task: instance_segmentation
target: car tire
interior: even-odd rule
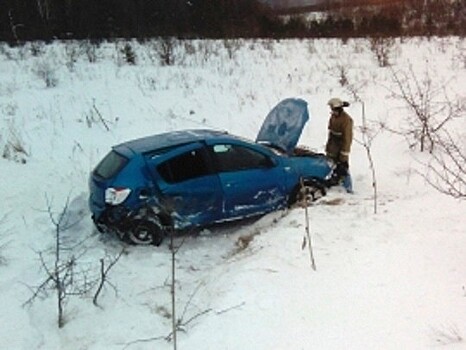
[[[291,206],[303,200],[303,196],[307,196],[308,203],[315,201],[322,197],[326,195],[326,187],[320,181],[313,179],[309,180],[305,180],[303,189],[301,184],[297,184],[295,188],[290,195],[288,203],[290,207]]]
[[[159,246],[162,242],[164,238],[163,230],[160,225],[152,221],[145,220],[141,219],[135,219],[132,224],[131,227],[126,236],[126,238],[131,244],[142,245],[152,245]]]

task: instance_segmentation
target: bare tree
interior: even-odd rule
[[[66,246],[63,241],[63,233],[78,223],[69,221],[68,211],[69,207],[69,197],[59,215],[54,215],[49,200],[47,206],[47,210],[50,220],[54,227],[55,244],[53,250],[53,261],[48,263],[43,251],[38,252],[41,265],[46,274],[46,278],[37,287],[33,288],[33,295],[23,305],[30,305],[41,294],[47,294],[48,289],[56,291],[58,316],[58,327],[61,328],[65,325],[65,307],[67,299],[71,296],[84,295],[90,290],[95,283],[87,278],[89,270],[80,270],[77,265],[77,260],[85,253],[75,254],[76,246]]]
[[[396,71],[392,68],[392,76],[398,91],[392,91],[392,96],[404,102],[410,112],[410,116],[408,120],[408,130],[402,133],[412,139],[411,147],[419,144],[421,153],[426,150],[432,153],[436,142],[436,133],[443,129],[446,124],[453,119],[458,117],[465,109],[464,103],[460,101],[454,102],[448,97],[446,88],[448,84],[441,85],[432,79],[429,67],[426,67],[422,80],[417,76],[410,65],[407,71]]]
[[[427,173],[423,174],[428,183],[441,192],[457,198],[464,198],[466,194],[466,151],[464,143],[464,136],[457,135],[453,136],[448,130],[447,125],[454,120],[464,117],[466,109],[466,101],[458,96],[452,100],[447,93],[449,84],[439,84],[432,79],[432,74],[427,66],[424,76],[421,80],[414,72],[411,65],[407,72],[396,72],[392,69],[392,76],[399,91],[392,92],[394,97],[403,101],[411,113],[408,120],[409,126],[408,130],[397,132],[411,139],[410,148],[419,143],[421,152],[428,150],[432,156],[427,164]]]
[[[177,256],[186,239],[188,236],[189,232],[186,232],[183,238],[177,243],[175,239],[176,231],[172,225],[164,226],[165,236],[170,237],[169,245],[171,256],[171,263],[170,276],[165,282],[164,287],[170,287],[171,312],[166,309],[165,313],[167,318],[171,318],[171,331],[166,336],[158,336],[135,340],[130,342],[125,345],[124,349],[140,343],[146,343],[160,340],[164,340],[173,344],[173,349],[176,350],[178,345],[177,340],[178,333],[186,331],[186,327],[192,322],[202,316],[212,311],[210,308],[200,311],[188,318],[187,319],[188,310],[192,303],[194,298],[200,289],[204,284],[200,283],[190,295],[184,307],[180,317],[177,317],[177,297],[176,292],[178,283],[176,277],[176,272],[177,268],[176,264]]]

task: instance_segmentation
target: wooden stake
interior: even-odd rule
[[[303,195],[303,201],[305,213],[305,228],[308,244],[310,256],[311,266],[314,271],[316,271],[316,266],[314,257],[313,253],[312,244],[310,233],[310,223],[308,209],[308,198],[304,184],[303,178],[301,177],[300,179],[301,191]]]

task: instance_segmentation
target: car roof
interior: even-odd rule
[[[221,131],[205,129],[194,129],[190,130],[173,131],[149,136],[128,141],[115,146],[112,148],[116,151],[129,156],[128,151],[131,153],[145,153],[178,145],[210,139],[219,138],[224,138],[237,139],[237,137],[230,135],[225,131]]]

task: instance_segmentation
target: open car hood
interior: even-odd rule
[[[291,154],[296,146],[300,137],[305,124],[309,119],[309,114],[307,106],[307,102],[301,99],[289,98],[282,101],[275,106],[267,116],[260,130],[255,142],[269,144],[282,150],[288,154]]]

